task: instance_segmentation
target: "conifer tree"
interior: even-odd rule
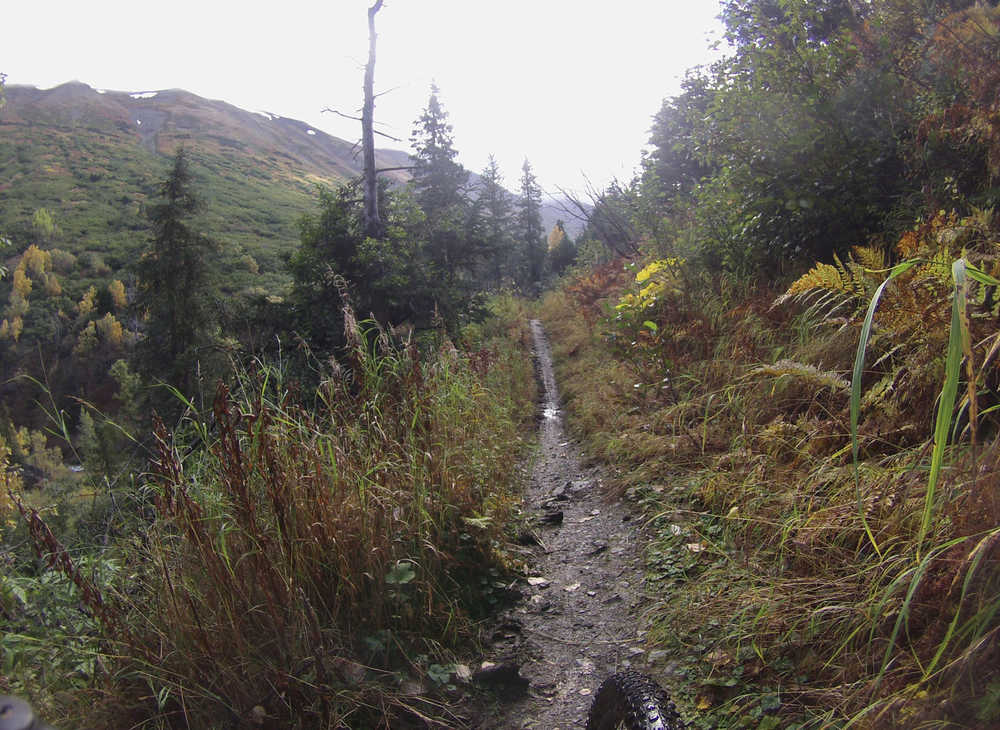
[[[521,188],[521,196],[518,204],[517,227],[517,240],[523,251],[525,260],[524,283],[532,287],[542,280],[546,255],[544,232],[541,217],[542,192],[532,171],[530,162],[526,159],[522,167]]]
[[[481,174],[480,183],[480,192],[477,202],[480,213],[479,218],[479,237],[482,241],[484,252],[489,262],[488,273],[494,285],[502,284],[503,279],[513,273],[513,243],[511,225],[512,206],[509,193],[503,188],[503,178],[495,159],[491,154],[488,163]]]
[[[215,341],[216,319],[215,315],[217,244],[192,227],[192,219],[200,209],[200,201],[194,192],[192,178],[185,153],[181,147],[175,155],[169,176],[160,186],[161,201],[151,207],[149,214],[153,229],[153,236],[145,253],[137,264],[138,286],[136,303],[140,317],[145,318],[145,336],[139,348],[139,359],[143,374],[164,380],[189,394],[193,392],[196,371],[205,369],[206,348]]]
[[[469,234],[469,207],[465,192],[468,173],[456,160],[457,152],[453,147],[452,130],[447,113],[440,104],[437,86],[432,86],[428,106],[417,121],[411,140],[414,147],[414,166],[411,184],[415,198],[425,217],[422,234],[428,259],[426,289],[446,321],[453,322],[471,294],[471,273],[480,254],[479,247],[474,245]]]
[[[417,121],[411,139],[414,149],[414,164],[412,183],[418,203],[428,217],[434,219],[449,218],[462,208],[465,202],[464,190],[469,174],[456,160],[457,152],[453,147],[452,127],[448,122],[448,114],[442,107],[438,98],[439,88],[432,84],[428,106]]]

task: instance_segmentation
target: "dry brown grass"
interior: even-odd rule
[[[696,713],[726,727],[766,722],[806,722],[809,727],[834,726],[853,717],[858,727],[936,726],[949,721],[974,725],[1000,716],[1000,679],[988,661],[996,650],[1000,593],[995,439],[978,450],[955,446],[935,501],[934,522],[922,553],[917,544],[926,495],[931,413],[941,376],[940,355],[929,351],[943,339],[928,331],[924,351],[893,385],[892,394],[872,392],[862,408],[860,481],[856,487],[851,459],[847,384],[857,345],[857,324],[824,326],[786,306],[772,311],[773,291],[726,299],[710,297],[697,321],[710,323],[708,341],[693,341],[686,351],[670,337],[671,389],[637,391],[629,381],[656,382],[663,373],[644,371],[612,353],[601,337],[602,328],[585,321],[555,293],[542,306],[563,381],[569,383],[570,423],[588,438],[595,454],[617,465],[619,486],[642,501],[658,534],[651,547],[651,577],[661,585],[663,599],[655,609],[654,641],[671,652],[693,682],[670,682]],[[671,304],[643,314],[663,330],[686,331],[675,319],[689,309]],[[662,337],[641,339],[641,330],[630,338],[641,343],[664,342]],[[637,362],[655,362],[656,354],[640,353]],[[613,306],[620,290],[609,288],[605,294]],[[629,335],[617,337],[619,355]]]
[[[219,388],[210,419],[191,419],[188,429],[171,433],[160,423],[156,430],[156,456],[147,479],[149,525],[122,545],[124,565],[116,582],[98,587],[82,579],[81,598],[98,619],[103,636],[102,674],[91,705],[71,720],[72,726],[189,728],[266,726],[292,728],[450,726],[457,722],[432,689],[459,647],[476,643],[476,620],[489,609],[495,577],[504,570],[503,532],[516,501],[520,475],[517,457],[528,444],[521,434],[534,386],[524,317],[508,324],[503,339],[479,338],[475,352],[464,355],[447,343],[427,357],[413,346],[395,347],[377,330],[378,342],[357,331],[350,361],[333,369],[308,401],[273,367],[245,374],[236,389]],[[67,554],[38,527],[38,544],[72,577],[76,568]]]

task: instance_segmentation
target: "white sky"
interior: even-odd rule
[[[647,141],[651,120],[664,98],[675,94],[686,69],[712,59],[709,44],[718,38],[718,0],[387,0],[377,17],[378,49],[376,92],[394,90],[377,99],[376,116],[384,131],[405,141],[399,144],[377,137],[377,146],[408,149],[413,123],[426,106],[432,79],[440,86],[442,103],[449,113],[460,161],[470,170],[481,172],[491,152],[498,159],[508,188],[516,189],[522,161],[527,157],[544,188],[583,189],[584,174],[599,188],[614,178],[629,180]],[[367,8],[374,0],[242,0],[175,0],[168,4],[118,0],[8,0],[0,14],[4,31],[0,51],[0,71],[8,75],[7,83],[49,87],[74,79],[98,88],[128,91],[180,88],[250,110],[263,110],[304,121],[351,142],[360,137],[360,124],[320,112],[325,106],[355,114],[361,105],[363,68],[367,55]]]

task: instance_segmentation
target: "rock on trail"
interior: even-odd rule
[[[539,450],[524,506],[534,517],[529,541],[537,543],[522,600],[502,616],[494,631],[492,661],[478,672],[479,684],[495,686],[499,699],[494,717],[482,719],[476,727],[503,730],[533,728],[550,730],[585,727],[590,702],[599,685],[609,674],[628,666],[642,668],[646,662],[641,614],[644,572],[639,532],[628,506],[603,494],[600,471],[582,467],[578,450],[565,433],[548,343],[540,322],[531,321],[537,362],[544,389]]]

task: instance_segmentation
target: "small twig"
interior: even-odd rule
[[[352,116],[328,107],[322,110],[325,114],[326,112],[335,114],[344,118],[355,121],[362,121],[360,117]],[[397,142],[402,142],[403,140],[378,130],[372,129],[373,133],[387,138]]]

